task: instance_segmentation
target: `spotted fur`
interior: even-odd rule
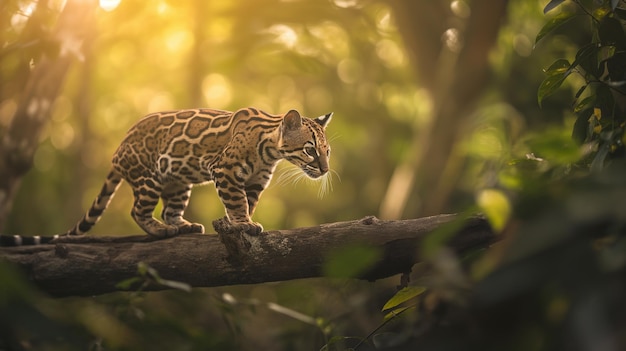
[[[133,190],[134,200],[131,216],[147,234],[161,238],[186,233],[204,233],[204,225],[190,222],[183,218],[193,186],[213,181],[225,209],[227,217],[234,227],[252,234],[257,234],[263,231],[262,225],[251,220],[261,194],[269,183],[278,161],[285,159],[297,166],[310,178],[323,177],[329,170],[330,147],[325,136],[325,128],[332,118],[332,113],[313,119],[302,117],[295,109],[281,115],[273,115],[254,108],[246,108],[233,112],[210,109],[200,109],[172,111],[150,114],[139,121],[131,128],[113,156],[112,165],[101,190],[90,208],[83,217],[66,235],[82,235],[91,229],[99,220],[123,180],[127,181]],[[163,202],[162,223],[152,216],[159,199]]]

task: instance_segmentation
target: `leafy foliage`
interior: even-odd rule
[[[587,144],[587,149],[591,150],[587,159],[592,169],[600,169],[607,160],[624,157],[624,129],[626,118],[626,37],[624,29],[625,13],[624,9],[617,7],[621,2],[604,0],[600,2],[573,1],[578,7],[583,16],[589,17],[590,41],[579,49],[572,63],[563,58],[556,60],[545,72],[547,76],[540,86],[538,92],[539,103],[558,89],[569,75],[577,72],[584,80],[584,84],[579,87],[575,95],[574,111],[577,115],[572,134],[574,139],[581,143]],[[537,42],[575,16],[574,12],[565,10],[547,22],[537,36]],[[552,1],[545,7],[544,12],[550,11],[560,6],[564,1]]]
[[[382,310],[383,312],[396,309],[398,308],[398,306],[422,294],[425,290],[424,288],[411,286],[412,287],[406,287],[400,290],[383,306]]]

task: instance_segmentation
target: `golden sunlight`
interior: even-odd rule
[[[208,75],[203,79],[202,86],[202,91],[206,102],[211,106],[218,108],[225,108],[231,101],[233,96],[232,89],[230,82],[224,75],[213,73]]]
[[[268,32],[276,36],[276,42],[284,44],[288,48],[293,48],[296,44],[298,40],[298,36],[296,32],[292,27],[282,24],[276,24],[271,26],[268,30]]]
[[[99,6],[104,10],[108,12],[112,11],[118,7],[121,1],[122,0],[99,0]]]

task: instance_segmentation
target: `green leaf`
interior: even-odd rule
[[[597,77],[598,75],[598,71],[597,54],[600,48],[596,43],[589,43],[581,48],[577,53],[574,61],[571,65],[570,70],[573,70],[576,66],[580,65],[586,72],[593,75]]]
[[[143,281],[143,279],[139,277],[131,277],[133,278],[126,279],[116,284],[116,287],[117,289],[126,290],[130,289],[134,284]]]
[[[408,310],[414,309],[417,307],[415,306],[405,306],[407,307],[403,307],[397,308],[392,310],[384,316],[383,321],[384,322],[386,322],[391,319]]]
[[[599,48],[598,44],[593,42],[585,45],[577,52],[576,57],[573,63],[572,62],[572,67],[575,67],[581,61],[597,52]]]
[[[565,23],[573,18],[575,14],[570,12],[563,12],[548,20],[546,23],[541,29],[537,35],[535,42],[535,45],[544,37],[552,31]]]
[[[381,253],[379,249],[374,247],[363,245],[352,245],[334,251],[329,254],[324,264],[323,270],[325,275],[329,277],[344,278],[354,278],[360,276],[373,266],[381,257]]]
[[[543,12],[545,14],[553,9],[557,7],[565,1],[566,0],[552,0],[544,7]]]
[[[595,95],[592,95],[588,96],[582,100],[575,106],[574,111],[576,113],[578,113],[586,109],[591,107],[591,106],[595,101]]]
[[[560,74],[555,74],[547,77],[541,84],[538,90],[538,95],[537,93],[539,107],[540,105],[541,107],[543,99],[552,94],[561,86],[568,74],[562,73],[558,73]]]
[[[509,219],[512,211],[510,202],[506,195],[502,191],[495,189],[484,189],[477,195],[477,202],[480,207],[487,218],[493,229],[497,232],[503,230]]]
[[[564,59],[559,59],[555,61],[546,69],[544,71],[548,76],[541,84],[538,90],[538,102],[540,106],[544,98],[554,93],[561,85],[565,79],[572,71],[573,64],[570,64],[568,60]]]
[[[382,311],[387,311],[395,308],[401,304],[418,296],[425,292],[427,288],[416,286],[409,286],[402,289],[395,294],[392,298],[388,300],[386,304],[383,306]]]
[[[560,58],[562,59],[558,59],[551,64],[548,68],[544,70],[544,73],[549,76],[552,75],[558,74],[565,73],[570,69],[571,65],[567,59],[566,59]]]
[[[597,59],[596,59],[599,64],[600,68],[601,68],[600,73],[604,72],[604,68],[603,63],[606,62],[610,61],[615,55],[616,51],[616,47],[612,45],[608,45],[610,46],[604,46],[600,48],[599,49],[597,55]]]
[[[608,15],[612,13],[612,10],[608,7],[603,5],[598,7],[592,12],[592,14],[593,18],[597,20],[601,20],[605,18]]]
[[[588,84],[584,84],[586,85],[581,86],[575,95],[575,99],[578,99],[582,94],[585,90],[587,88]]]
[[[138,267],[137,270],[139,275],[142,276],[146,276],[150,268],[145,262],[141,261],[138,263]]]

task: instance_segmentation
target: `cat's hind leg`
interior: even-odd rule
[[[184,212],[189,202],[192,186],[190,185],[174,183],[171,183],[164,186],[161,196],[163,207],[161,215],[166,224],[177,226],[179,234],[196,233],[204,234],[204,225],[197,223],[191,223],[183,218]]]
[[[136,222],[144,231],[150,235],[161,238],[169,237],[177,235],[179,231],[177,226],[169,224],[165,224],[157,220],[153,217],[153,213],[162,192],[162,186],[151,178],[143,178],[130,184],[133,189],[134,199],[134,205],[131,211],[131,215]]]

